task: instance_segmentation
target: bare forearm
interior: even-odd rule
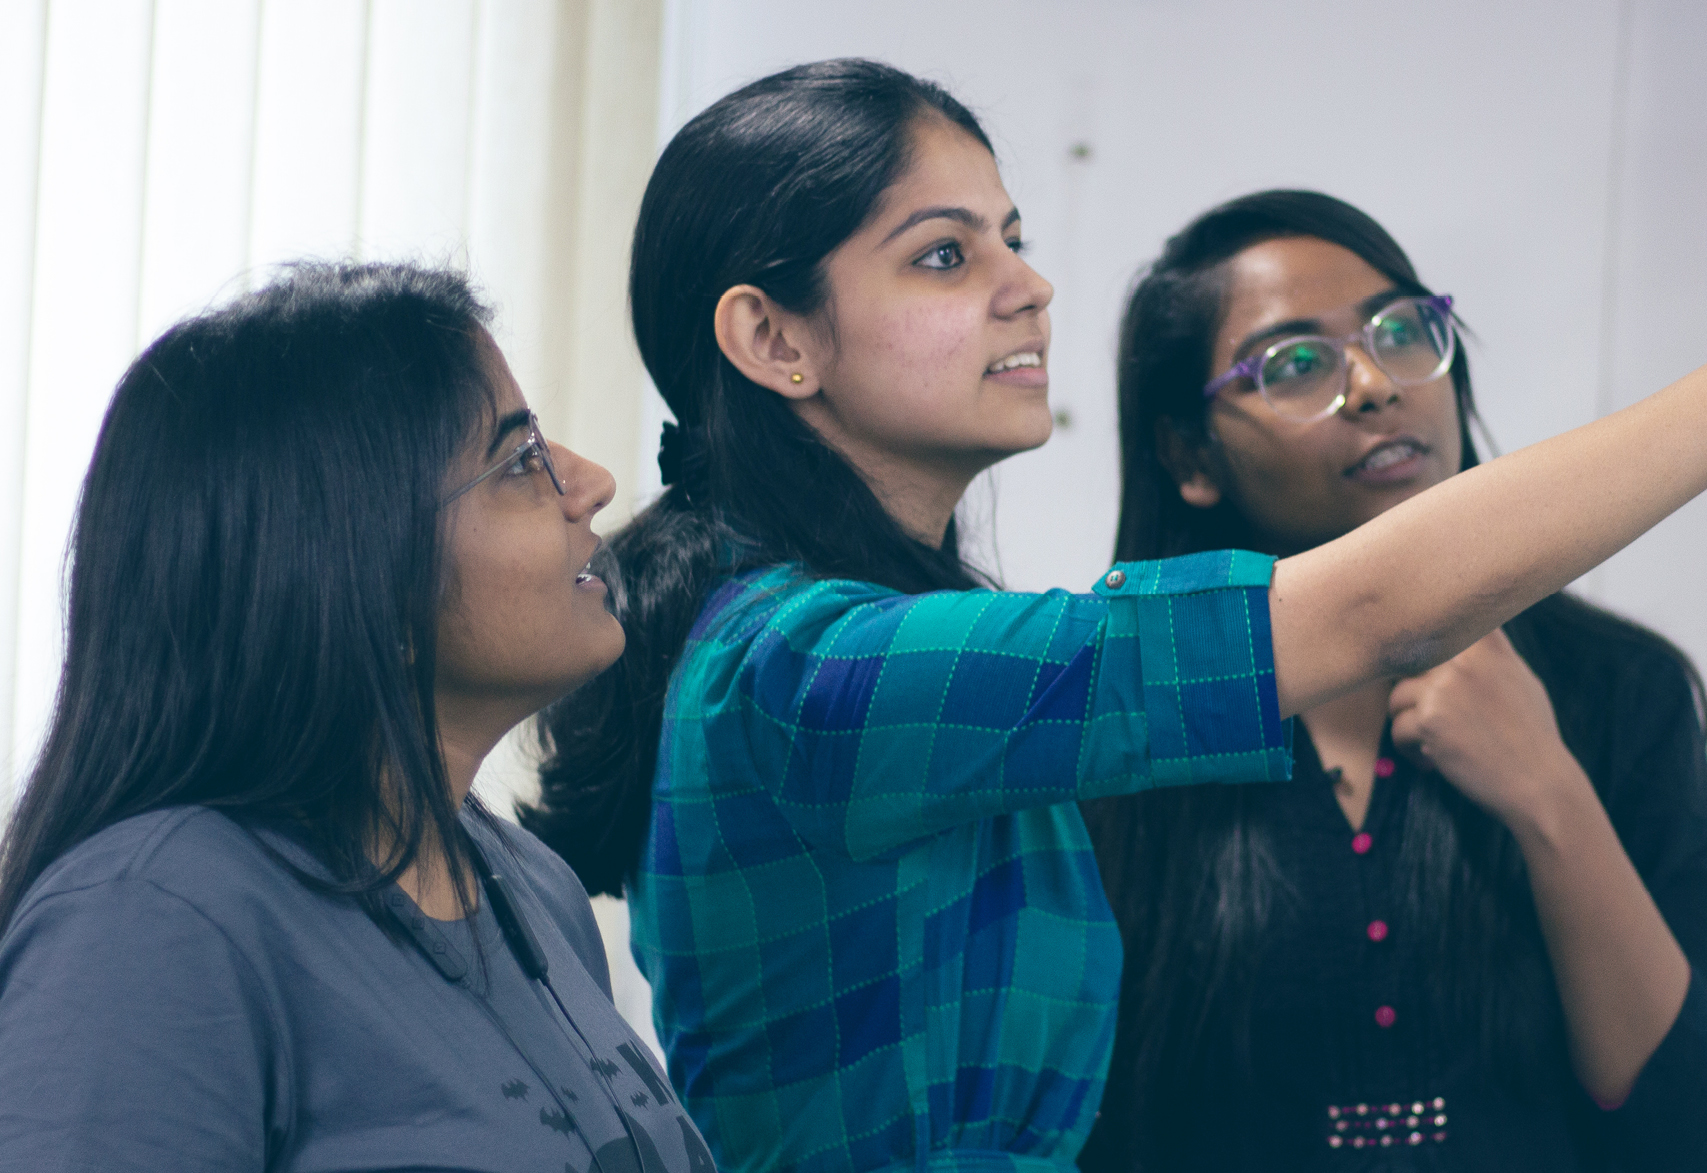
[[[1688,991],[1690,965],[1629,858],[1590,783],[1573,760],[1554,768],[1568,773],[1546,788],[1547,798],[1523,813],[1505,816],[1524,854],[1536,906],[1566,1016],[1573,1065],[1580,1081],[1596,1100],[1609,1106],[1623,1102],[1650,1057],[1673,1026]]]
[[[1370,679],[1414,674],[1449,658],[1512,616],[1590,570],[1707,487],[1707,367],[1626,410],[1463,473],[1390,510],[1344,537],[1277,563],[1271,593],[1277,684],[1283,714],[1292,715]]]

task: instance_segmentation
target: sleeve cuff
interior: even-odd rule
[[[1692,971],[1689,990],[1675,1022],[1643,1069],[1624,1104],[1607,1114],[1611,1125],[1631,1142],[1633,1152],[1643,1153],[1641,1161],[1654,1160],[1654,1168],[1698,1168],[1707,1162],[1707,1115],[1702,1112],[1702,1089],[1707,1086],[1707,985],[1699,971]]]
[[[1265,555],[1223,550],[1164,560],[1116,564],[1092,589],[1109,602],[1109,626],[1097,688],[1123,693],[1141,688],[1153,785],[1286,780],[1291,775],[1291,723],[1280,720],[1275,682],[1267,591],[1275,559]],[[1130,710],[1131,702],[1111,697],[1099,712]]]

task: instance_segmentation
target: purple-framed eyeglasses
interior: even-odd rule
[[[549,448],[540,431],[537,416],[530,411],[524,441],[501,460],[445,498],[443,504],[448,505],[494,475],[507,470],[513,470],[512,475],[524,476],[541,471],[545,472],[557,494],[562,497],[566,491],[556,472],[549,452]]]
[[[1252,379],[1264,400],[1278,415],[1300,422],[1311,422],[1334,414],[1345,405],[1347,392],[1346,346],[1357,345],[1396,385],[1413,386],[1432,381],[1448,371],[1455,355],[1456,335],[1451,314],[1452,296],[1443,294],[1425,297],[1401,297],[1385,305],[1356,333],[1340,338],[1318,335],[1288,336],[1238,363],[1203,387],[1204,398],[1212,399],[1223,387],[1240,378]]]

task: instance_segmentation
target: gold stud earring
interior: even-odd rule
[[[797,372],[790,375],[791,382],[798,384],[803,382],[803,375]]]

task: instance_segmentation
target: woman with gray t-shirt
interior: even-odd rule
[[[135,362],[116,389],[82,493],[71,568],[68,652],[53,723],[0,854],[0,1169],[226,1170],[529,1169],[711,1173],[710,1154],[643,1046],[617,1015],[588,899],[569,869],[530,835],[496,820],[468,795],[478,765],[509,728],[610,665],[625,640],[588,565],[600,543],[589,525],[614,488],[606,470],[544,441],[466,283],[456,275],[404,266],[300,266],[266,288],[170,329]]]

